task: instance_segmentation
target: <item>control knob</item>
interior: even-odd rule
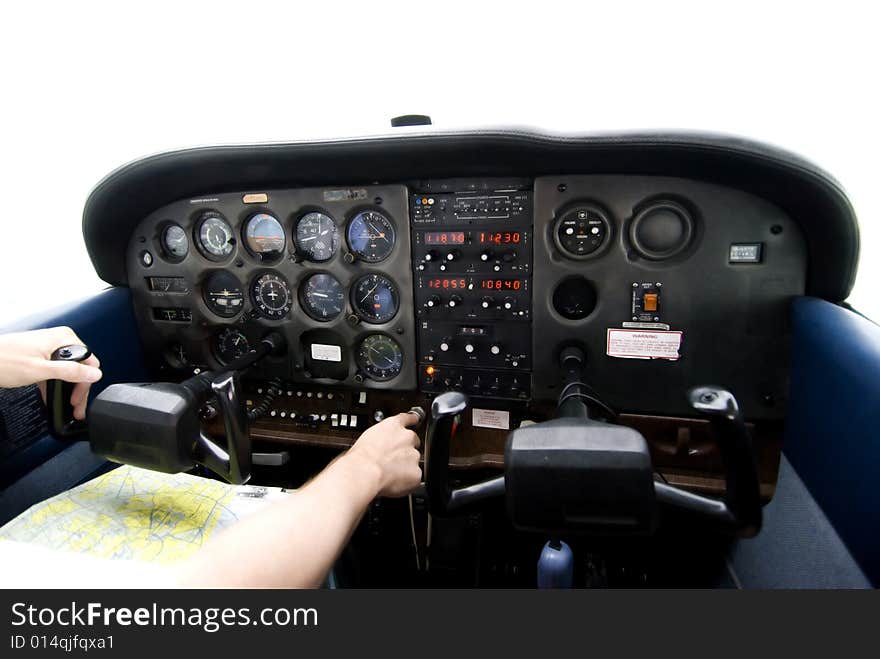
[[[512,297],[509,296],[504,298],[503,304],[504,310],[510,310],[514,309],[516,305],[516,300]]]
[[[441,341],[439,347],[442,352],[448,352],[452,345],[452,339],[449,337],[444,337]]]
[[[495,304],[493,297],[486,296],[481,299],[481,308],[486,309],[492,308]]]
[[[490,261],[492,258],[493,254],[492,250],[483,250],[480,254],[480,260],[486,262],[486,261]]]
[[[431,295],[426,302],[426,306],[430,308],[434,308],[439,307],[441,303],[441,298],[437,295]]]
[[[438,259],[438,254],[436,250],[431,249],[426,253],[424,257],[424,261],[430,262]]]
[[[447,307],[454,308],[462,303],[462,298],[458,295],[452,295],[449,300]]]
[[[458,250],[452,250],[446,254],[446,261],[452,262],[460,259],[462,253]]]
[[[493,355],[499,355],[501,352],[501,347],[497,344],[492,344],[490,348],[490,353]]]

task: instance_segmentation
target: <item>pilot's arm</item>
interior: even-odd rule
[[[72,392],[71,401],[76,419],[84,419],[90,386],[102,377],[99,359],[94,354],[82,362],[52,361],[51,356],[56,349],[66,345],[84,345],[78,336],[68,327],[56,327],[17,333],[0,334],[0,388],[21,387],[34,384],[38,385],[45,400],[45,381],[51,379],[59,379],[76,384]]]
[[[417,487],[421,480],[418,445],[419,437],[409,428],[420,421],[416,414],[407,412],[386,419],[364,432],[349,451],[340,456],[310,482],[291,496],[240,522],[219,535],[196,554],[176,567],[178,583],[185,586],[283,587],[315,588],[321,584],[371,501],[377,496],[401,497]]]

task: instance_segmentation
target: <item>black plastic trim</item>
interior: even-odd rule
[[[147,157],[119,168],[101,181],[88,197],[83,216],[83,232],[87,248],[99,277],[113,285],[126,285],[125,246],[137,223],[152,211],[175,200],[201,194],[286,187],[385,182],[459,176],[537,176],[551,174],[630,174],[684,177],[738,188],[762,197],[782,208],[800,224],[808,241],[809,256],[807,294],[838,302],[848,297],[856,275],[860,238],[854,211],[842,187],[832,177],[808,161],[775,147],[731,136],[695,133],[645,133],[573,136],[543,134],[521,130],[482,130],[459,132],[433,132],[323,141],[191,148]]]

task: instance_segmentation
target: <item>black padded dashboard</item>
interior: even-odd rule
[[[809,294],[839,302],[853,284],[859,237],[850,204],[835,181],[809,163],[774,149],[740,140],[701,135],[558,136],[508,131],[481,132],[412,134],[352,140],[194,149],[151,157],[123,167],[102,181],[87,201],[83,222],[86,244],[99,275],[111,284],[130,286],[145,347],[158,372],[193,366],[217,368],[218,335],[252,341],[271,328],[283,331],[290,354],[264,363],[258,377],[357,388],[431,392],[451,387],[501,401],[553,400],[558,394],[558,353],[563,346],[576,343],[587,351],[591,384],[617,409],[640,413],[687,414],[683,392],[694,384],[717,383],[733,390],[751,418],[782,419],[785,412],[789,356],[788,310],[792,297]],[[348,229],[360,212],[380,212],[394,229],[394,247],[377,262],[353,256]],[[297,221],[313,210],[332,218],[340,234],[339,250],[322,262],[302,258],[295,239]],[[353,292],[367,275],[386,276],[397,295],[395,314],[388,320],[370,320],[354,308]],[[330,320],[303,313],[303,289],[312,274],[330,274],[342,287],[342,310]],[[284,233],[284,251],[266,261],[246,248],[248,221],[261,212],[276,218]],[[197,245],[205,212],[225,218],[234,237],[232,251],[218,260]],[[241,307],[227,317],[208,306],[205,290],[219,271],[239,281]],[[273,315],[261,314],[254,288],[265,274],[273,295],[279,276],[287,286],[290,304]],[[387,354],[388,338],[397,344],[401,362],[396,372],[365,373],[357,355],[367,350]],[[190,245],[181,260],[162,253],[161,236],[169,222],[180,226]],[[167,277],[182,280],[185,293],[163,292]],[[375,346],[363,344],[371,334],[383,337]],[[186,365],[175,357],[179,346],[187,353]]]

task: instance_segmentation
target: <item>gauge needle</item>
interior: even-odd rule
[[[316,297],[326,298],[330,297],[326,294],[325,294],[317,292],[312,292],[311,294]]]
[[[316,235],[314,236],[309,236],[301,239],[300,242],[304,242],[313,240],[317,239],[318,236]],[[324,234],[319,234],[322,235]]]
[[[361,299],[361,302],[363,302],[375,291],[379,284],[377,283],[375,284],[373,288],[369,290],[365,296]]]

